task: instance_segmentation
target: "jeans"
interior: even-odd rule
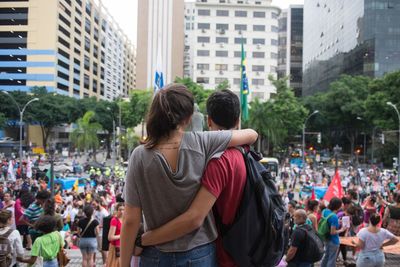
[[[337,254],[340,246],[333,243],[330,241],[326,241],[325,244],[325,252],[323,258],[322,257],[321,267],[334,267],[336,266],[336,262]]]
[[[79,243],[79,247],[82,253],[95,253],[97,250],[97,240],[95,237],[91,238],[86,238],[86,237],[84,238],[80,238]]]
[[[361,266],[362,267],[383,267],[384,265],[385,260],[384,253],[380,250],[376,250],[372,251],[364,252],[362,251],[360,252],[357,259],[356,264],[357,267]]]
[[[312,263],[306,262],[289,262],[287,266],[288,267],[311,267],[312,265]]]
[[[56,257],[55,259],[54,259],[50,261],[43,261],[43,267],[58,267],[58,262]]]
[[[208,267],[217,267],[216,252],[214,243],[204,245],[200,246],[188,251],[182,252],[163,252],[159,250],[154,247],[146,247],[141,254],[139,266],[142,267]]]

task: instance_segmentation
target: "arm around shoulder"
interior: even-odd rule
[[[241,145],[250,145],[254,143],[257,139],[258,138],[258,134],[255,130],[251,129],[244,129],[240,130],[233,130],[231,139],[228,145],[228,147],[233,147]]]

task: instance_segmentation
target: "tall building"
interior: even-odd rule
[[[246,69],[250,92],[250,100],[255,97],[264,100],[268,99],[275,90],[268,79],[269,74],[276,76],[278,61],[278,17],[281,9],[271,6],[272,0],[250,0],[246,1],[234,0],[197,0],[193,8],[194,18],[190,49],[192,72],[192,77],[195,82],[200,83],[207,89],[214,89],[225,80],[229,82],[231,90],[238,94],[240,93],[241,76],[240,72],[241,64],[241,45],[243,41],[246,56]]]
[[[184,54],[183,77],[193,77],[193,71],[194,69],[192,60],[194,55],[193,50],[194,46],[195,18],[195,2],[191,1],[190,2],[186,1],[185,3],[184,16],[184,33],[185,39]]]
[[[135,88],[134,63],[134,47],[105,8],[100,1],[90,0],[20,0],[16,1],[0,1],[0,90],[14,90],[29,91],[32,86],[46,86],[48,91],[80,98],[94,96],[100,99],[112,99],[121,95],[126,95],[130,89]]]
[[[354,0],[350,1],[344,0],[331,1],[325,0],[307,0],[304,6],[303,87],[303,95],[309,95],[328,89],[330,83],[336,79],[342,74],[357,75],[366,75],[372,77],[379,77],[387,73],[400,69],[400,0]]]
[[[184,37],[183,23],[184,25],[184,0],[138,0],[138,15],[137,48],[138,53],[136,59],[136,87],[142,89],[154,87],[155,75],[156,71],[162,71],[164,78],[164,84],[172,83],[176,77],[183,77],[183,71]]]
[[[292,5],[287,9],[282,12],[279,18],[279,41],[278,64],[278,78],[289,77],[288,83],[294,90],[295,95],[299,98],[302,94],[302,65],[303,43],[303,5]]]

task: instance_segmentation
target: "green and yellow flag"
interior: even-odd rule
[[[246,57],[244,49],[243,41],[242,39],[241,48],[241,80],[240,97],[241,105],[242,119],[243,121],[247,121],[249,116],[248,109],[247,97],[249,93],[248,81],[246,73]]]

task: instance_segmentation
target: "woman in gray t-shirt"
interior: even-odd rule
[[[124,196],[126,205],[121,234],[121,267],[128,267],[134,247],[134,243],[143,214],[144,225],[146,230],[155,229],[187,210],[200,187],[200,179],[209,160],[220,156],[227,147],[253,143],[257,138],[257,133],[252,130],[224,131],[212,132],[185,132],[193,113],[194,100],[192,95],[184,85],[172,84],[155,94],[149,113],[146,127],[148,137],[146,144],[136,148],[131,155],[125,183]],[[154,247],[145,248],[141,255],[141,266],[152,266],[155,261],[165,266],[185,265],[189,262],[198,266],[216,266],[215,249],[213,242],[217,236],[217,232],[210,214],[200,228],[176,240]]]
[[[370,266],[379,267],[384,266],[384,260],[385,258],[382,249],[385,246],[392,245],[398,242],[397,238],[391,233],[387,230],[381,228],[377,226],[381,219],[379,214],[373,213],[370,217],[370,223],[368,227],[361,229],[357,235],[359,239],[358,243],[355,243],[357,247],[361,248],[361,251],[358,256],[356,263],[357,267],[363,267]]]

